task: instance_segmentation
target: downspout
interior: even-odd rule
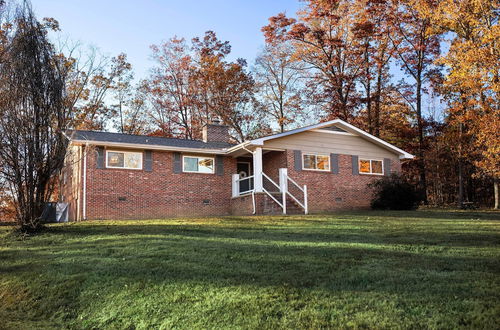
[[[82,200],[83,204],[82,210],[83,214],[83,220],[86,220],[86,180],[87,174],[86,176],[87,168],[87,154],[88,144],[86,144],[85,147],[84,151],[83,170],[83,196]]]
[[[252,195],[253,209],[253,213],[251,214],[255,215],[256,213],[256,207],[255,192],[256,191],[252,190]]]

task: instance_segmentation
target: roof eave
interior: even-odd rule
[[[94,145],[114,147],[121,148],[129,148],[142,149],[153,150],[176,151],[187,152],[205,154],[216,154],[223,155],[227,153],[227,149],[215,149],[193,148],[180,147],[166,146],[157,145],[141,144],[125,143],[115,142],[99,141],[91,140],[82,140],[74,139],[70,142],[75,145]]]

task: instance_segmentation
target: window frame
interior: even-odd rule
[[[106,150],[105,157],[106,157],[105,162],[106,168],[115,169],[140,170],[143,170],[143,152],[135,151],[131,151],[111,150]],[[124,165],[123,167],[115,166],[110,166],[108,162],[108,153],[111,153],[109,152],[119,153],[123,153],[124,155]],[[127,167],[125,165],[125,154],[139,154],[140,156],[140,160],[139,164],[140,164],[139,168]]]
[[[185,173],[207,174],[209,175],[214,174],[215,174],[216,167],[215,162],[215,157],[204,156],[188,155],[182,155],[182,172]],[[199,158],[207,159],[211,159],[213,164],[213,167],[212,172],[208,173],[207,172],[193,171],[186,171],[185,168],[185,158],[192,158],[201,159]]]
[[[385,174],[384,161],[380,159],[360,158],[358,160],[358,173],[361,175],[371,175],[384,176]],[[372,166],[372,161],[377,161],[381,162],[382,173],[373,173]],[[368,161],[370,165],[370,171],[369,173],[363,172],[361,172],[361,161]]]
[[[315,153],[302,153],[302,170],[309,171],[329,172],[331,171],[331,160],[330,155]],[[319,156],[327,157],[328,161],[328,167],[327,169],[309,168],[305,168],[305,156],[315,156],[315,167],[317,163],[316,157]]]

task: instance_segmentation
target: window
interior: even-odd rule
[[[142,152],[132,152],[110,151],[106,151],[106,167],[109,168],[137,169],[142,169]]]
[[[214,158],[203,157],[189,156],[183,156],[183,172],[194,173],[203,173],[214,174]]]
[[[370,174],[383,175],[383,162],[380,160],[370,160],[360,159],[359,162],[359,172],[362,174]]]
[[[303,169],[309,170],[328,171],[330,170],[330,157],[325,155],[305,154],[303,156]]]

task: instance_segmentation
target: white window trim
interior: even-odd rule
[[[138,170],[142,170],[143,168],[143,153],[141,152],[121,151],[122,150],[106,150],[106,168],[117,169],[121,169]],[[108,163],[108,154],[109,152],[122,153],[124,154],[124,159],[125,157],[125,154],[140,154],[140,163],[139,161],[140,166],[139,168],[127,167],[125,167],[125,159],[124,160],[124,167],[114,166],[110,166]]]
[[[331,168],[331,162],[330,155],[321,154],[313,153],[302,153],[302,170],[309,171],[329,172],[330,172]],[[305,168],[304,163],[304,157],[307,156],[322,156],[327,157],[328,161],[328,169],[317,169]]]
[[[188,173],[207,174],[215,174],[215,158],[213,157],[199,156],[183,155],[182,158],[182,172],[184,173]],[[196,171],[186,171],[185,168],[184,163],[185,165],[185,158],[196,158],[211,159],[213,163],[213,167],[212,172],[209,173]]]
[[[384,176],[385,170],[384,165],[384,161],[380,159],[375,159],[359,158],[358,161],[358,171],[360,175],[371,175]],[[382,164],[382,173],[373,173],[372,170],[372,161],[380,161]],[[370,173],[367,173],[361,172],[360,165],[361,161],[369,161],[370,163]]]

